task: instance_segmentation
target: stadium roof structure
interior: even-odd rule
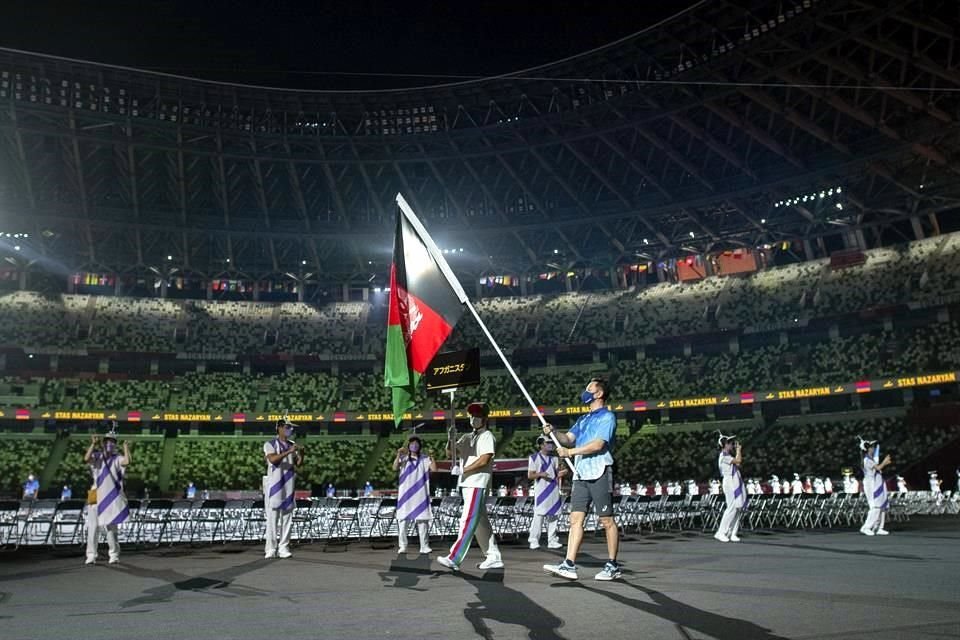
[[[220,83],[0,48],[0,230],[30,234],[24,250],[9,259],[55,263],[67,272],[107,270],[120,273],[164,265],[212,277],[320,274],[332,281],[362,281],[386,275],[397,192],[403,192],[441,247],[456,251],[452,267],[467,277],[497,271],[523,273],[550,265],[602,267],[699,251],[790,241],[810,256],[823,254],[817,240],[838,234],[852,246],[875,246],[884,232],[895,228],[908,239],[937,232],[937,215],[960,206],[958,6],[954,0],[708,0],[618,42],[561,61],[495,77],[406,90],[310,91]],[[842,200],[819,197],[842,188]]]

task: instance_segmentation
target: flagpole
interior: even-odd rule
[[[426,230],[402,195],[397,193],[396,201],[403,214],[415,229],[444,276],[456,294],[459,300],[463,303],[473,316],[538,419],[543,427],[548,424],[539,408],[534,401],[474,307],[444,258]],[[572,473],[577,477],[575,466],[570,458],[564,458]],[[551,429],[549,435],[551,439],[558,448],[562,446]]]

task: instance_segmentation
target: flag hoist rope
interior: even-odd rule
[[[459,299],[471,313],[513,379],[536,416],[543,426],[547,423],[539,408],[534,402],[530,395],[469,299],[467,295],[431,237],[401,194],[397,193],[396,201],[402,213],[411,224],[426,246],[428,251]],[[571,458],[564,458],[571,472],[577,477],[576,470]],[[557,448],[562,446],[552,431],[549,435]]]

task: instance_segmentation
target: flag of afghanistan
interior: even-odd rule
[[[403,214],[398,210],[393,262],[391,268],[385,366],[385,386],[392,388],[392,401],[395,424],[399,426],[404,413],[414,405],[413,399],[417,383],[463,313],[464,307],[420,236]]]

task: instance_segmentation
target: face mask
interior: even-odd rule
[[[581,402],[584,404],[591,404],[594,399],[594,394],[588,390],[584,390],[580,396]]]
[[[556,446],[552,443],[546,443],[546,444],[545,448],[548,453],[554,451],[555,447]]]
[[[284,430],[285,437],[289,438],[293,435],[294,431],[292,427],[285,427]]]
[[[413,453],[418,453],[420,450],[420,444],[415,442],[413,442],[409,444],[409,451]]]
[[[114,452],[116,445],[115,443],[111,441],[107,441],[104,446],[104,447],[106,453],[111,454]]]
[[[470,417],[470,425],[474,430],[479,429],[483,427],[483,418],[479,417]]]

